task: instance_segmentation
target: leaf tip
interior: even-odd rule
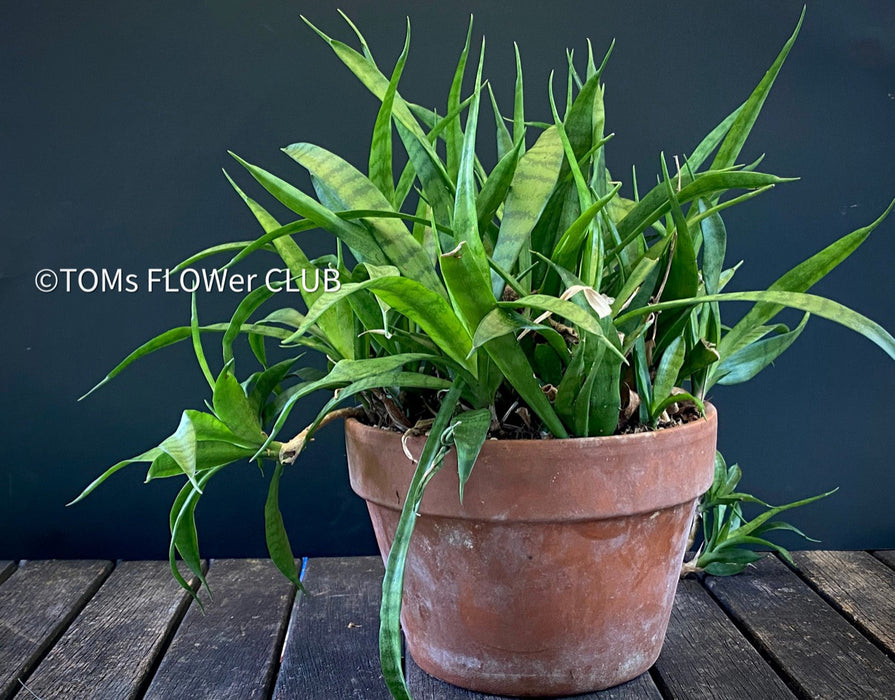
[[[107,375],[107,376],[87,392],[78,398],[77,401],[79,402],[85,399],[101,387],[110,381],[111,377]]]

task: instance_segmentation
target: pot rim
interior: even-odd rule
[[[708,403],[705,417],[673,428],[629,435],[545,440],[486,440],[464,489],[464,502],[458,503],[459,480],[456,465],[456,449],[447,454],[444,467],[431,479],[422,500],[419,514],[472,520],[546,522],[605,519],[652,512],[694,501],[713,481],[718,412]],[[351,488],[366,501],[400,512],[415,468],[404,450],[400,433],[368,426],[355,419],[346,423],[346,442]],[[407,439],[406,446],[412,455],[419,455],[426,437],[420,436]]]

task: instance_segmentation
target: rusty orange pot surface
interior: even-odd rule
[[[664,639],[696,500],[712,483],[717,423],[716,410],[708,404],[706,417],[680,427],[633,435],[555,440],[486,441],[459,503],[455,452],[426,489],[407,559],[402,621],[410,654],[424,671],[447,682],[484,693],[527,696],[566,695],[608,688],[640,675],[656,661]],[[415,466],[402,451],[401,435],[349,420],[345,428],[351,487],[367,501],[380,551],[387,556]],[[411,438],[406,445],[415,458],[422,452],[424,438]]]

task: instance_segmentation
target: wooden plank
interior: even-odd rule
[[[113,567],[112,562],[98,561],[25,561],[0,587],[0,699],[9,698],[21,688],[20,681],[25,681],[41,658],[98,589]]]
[[[325,700],[340,699],[373,700],[390,698],[381,675],[378,656],[378,615],[381,596],[382,561],[379,557],[314,558],[308,562],[304,582],[307,594],[298,593],[291,618],[279,674],[273,697],[278,700]]]
[[[0,584],[4,581],[12,574],[16,567],[15,562],[9,561],[0,561]]]
[[[873,555],[878,559],[888,565],[890,568],[895,569],[895,550],[878,550],[873,552]]]
[[[137,697],[148,681],[148,675],[186,609],[190,598],[172,578],[167,562],[132,561],[119,564],[100,589],[34,672],[27,684],[33,696],[23,691],[16,697],[27,700],[36,695],[41,698],[112,698],[123,700]]]
[[[750,567],[742,574],[730,577],[708,577],[708,588],[726,609],[748,633],[760,650],[801,694],[814,698],[889,698],[895,685],[895,664],[781,562],[773,557],[766,557]]]
[[[145,700],[168,700],[179,697],[195,700],[246,700],[268,697],[274,680],[287,624],[296,589],[276,568],[270,560],[229,560],[212,561],[207,578],[214,599],[205,604],[205,614],[195,604],[190,607],[162,661],[145,696]]]
[[[513,700],[507,696],[498,696],[473,692],[443,682],[427,674],[419,668],[409,655],[406,660],[408,685],[415,700]],[[573,696],[575,700],[660,700],[662,696],[647,672],[639,677],[620,686],[603,691]]]
[[[654,668],[665,697],[689,700],[738,700],[746,697],[772,700],[796,697],[755,649],[737,629],[698,581],[689,578],[679,583],[674,606],[662,653]]]
[[[793,558],[799,569],[798,573],[810,583],[827,601],[880,644],[887,649],[890,655],[895,655],[895,572],[866,552],[856,551],[804,551],[793,553]]]

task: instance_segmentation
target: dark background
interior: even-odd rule
[[[357,45],[349,29],[326,2],[61,2],[5,3],[0,33],[0,94],[2,251],[0,258],[2,417],[0,424],[0,558],[75,557],[163,557],[167,550],[167,510],[176,485],[164,481],[142,487],[142,467],[122,472],[87,501],[67,510],[63,505],[107,465],[147,449],[173,430],[183,407],[201,407],[208,390],[185,343],[143,360],[83,403],[75,400],[133,348],[166,328],[189,323],[189,297],[184,294],[40,294],[33,285],[38,268],[123,268],[126,273],[171,265],[207,245],[258,236],[258,228],[219,172],[225,166],[250,186],[226,155],[226,148],[302,184],[303,172],[277,150],[299,139],[319,143],[366,169],[368,141],[378,103],[298,18],[302,12],[331,34]],[[413,20],[412,52],[400,89],[407,98],[442,110],[470,11],[476,15],[475,35],[489,38],[486,70],[505,112],[512,112],[512,40],[523,52],[528,117],[547,119],[546,80],[551,67],[564,74],[565,47],[574,47],[581,61],[590,36],[599,55],[614,36],[618,42],[605,77],[610,167],[630,195],[630,165],[635,163],[644,189],[658,169],[658,153],[685,153],[752,90],[796,23],[801,2],[373,2],[342,1],[340,5],[365,32],[380,65],[389,73],[403,40],[405,14]],[[790,267],[843,234],[875,219],[895,194],[895,4],[879,2],[811,2],[802,32],[742,156],[746,162],[767,151],[763,170],[802,177],[727,214],[729,261],[746,260],[730,289],[761,289]],[[895,365],[871,342],[817,318],[790,351],[749,385],[714,391],[721,418],[720,448],[745,468],[744,488],[774,503],[841,486],[839,494],[788,518],[831,548],[895,548],[893,401]],[[375,547],[363,504],[348,489],[340,427],[328,427],[283,482],[281,499],[297,555],[367,553]],[[212,482],[198,512],[203,555],[263,555],[262,505],[267,486],[253,465],[230,467]],[[895,216],[817,289],[894,329]],[[199,299],[203,322],[227,320],[238,298],[224,293]],[[328,236],[310,232],[303,243],[311,253],[323,253]],[[315,405],[293,413],[293,428],[305,424]],[[734,320],[745,307],[730,305],[726,317]],[[490,124],[483,120],[482,141],[492,138]],[[254,261],[255,269],[267,269],[272,259]]]

